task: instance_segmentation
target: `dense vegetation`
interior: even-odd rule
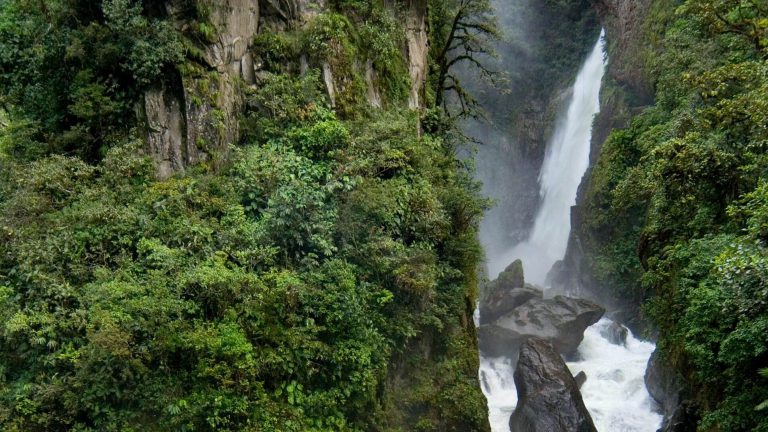
[[[165,72],[192,67],[200,45],[216,32],[205,20],[205,2],[186,1],[189,26],[174,28],[154,2],[65,0],[48,1],[6,0],[0,2],[0,95],[3,105],[0,133],[0,429],[7,431],[221,431],[486,430],[486,407],[476,378],[477,354],[471,320],[476,288],[475,271],[480,253],[475,230],[484,207],[468,170],[454,158],[455,137],[439,110],[429,110],[425,120],[404,108],[409,81],[402,53],[402,30],[379,2],[339,1],[301,30],[258,36],[254,44],[268,72],[257,90],[249,90],[242,142],[234,144],[229,161],[217,169],[203,165],[158,182],[132,109],[146,87]],[[332,109],[315,67],[303,74],[298,66],[300,55],[335,61],[334,70],[349,73]],[[384,90],[384,110],[367,109],[361,75],[354,67],[362,56],[372,56]]]
[[[768,431],[765,401],[768,397],[768,380],[764,371],[768,364],[768,133],[768,6],[764,1],[706,0],[654,0],[645,31],[646,49],[637,55],[655,89],[655,104],[638,115],[627,129],[614,131],[605,144],[586,193],[585,233],[588,263],[599,284],[613,288],[615,296],[645,304],[645,313],[658,328],[660,348],[665,358],[686,378],[689,398],[696,404],[700,431]]]

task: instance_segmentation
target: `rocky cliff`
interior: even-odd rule
[[[149,153],[155,162],[158,177],[163,179],[196,164],[207,163],[217,167],[226,157],[229,146],[237,143],[240,138],[240,122],[248,89],[259,86],[259,78],[264,73],[263,54],[253,41],[259,36],[300,31],[312,26],[318,16],[332,10],[324,0],[227,0],[219,2],[204,2],[203,8],[190,16],[188,2],[181,0],[167,0],[162,5],[162,13],[169,17],[178,31],[185,35],[188,51],[192,54],[185,64],[171,71],[152,88],[146,91],[139,112],[145,126]],[[408,0],[401,4],[392,4],[390,12],[393,16],[403,11],[405,37],[401,49],[408,71],[408,106],[414,110],[424,106],[424,91],[428,69],[427,0]],[[320,68],[330,103],[335,106],[342,92],[359,90],[347,88],[358,84],[349,73],[364,75],[365,97],[371,106],[381,107],[383,92],[376,63],[369,58],[355,57],[342,62],[314,57],[299,49],[287,62],[300,63],[302,72],[312,68]]]

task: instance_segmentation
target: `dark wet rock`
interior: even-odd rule
[[[612,322],[609,326],[603,328],[600,332],[601,336],[607,340],[611,343],[615,345],[625,345],[628,335],[628,329],[624,326],[616,322]]]
[[[584,371],[580,371],[574,378],[576,382],[579,389],[581,389],[581,388],[586,381],[587,380],[587,376]]]
[[[519,402],[509,421],[511,432],[597,432],[593,422],[585,406],[576,381],[569,371],[564,361],[548,341],[538,338],[530,338],[521,346],[518,364],[514,374],[514,379],[518,394]]]
[[[509,288],[519,288],[525,286],[524,271],[522,261],[518,259],[505,268],[505,270],[499,274],[496,280],[500,285]]]
[[[500,273],[497,279],[488,284],[480,301],[480,323],[483,324],[491,323],[501,316],[532,299],[536,298],[541,299],[543,295],[541,290],[531,285],[525,284],[522,263],[520,260],[516,260]]]
[[[651,356],[646,369],[645,383],[650,395],[659,407],[659,411],[665,416],[659,432],[695,432],[696,421],[694,411],[690,405],[683,397],[683,380],[667,362],[661,357],[657,348]]]
[[[481,351],[489,357],[507,356],[514,359],[520,346],[530,337],[537,337],[551,341],[556,351],[567,356],[573,356],[576,352],[578,345],[582,342],[585,329],[598,321],[605,311],[601,306],[586,300],[557,296],[551,299],[532,298],[508,313],[498,318],[492,323],[479,326],[478,333]]]

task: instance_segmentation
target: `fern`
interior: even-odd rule
[[[759,411],[768,409],[768,399],[767,399],[763,401],[763,402],[756,406],[755,410]],[[764,368],[759,370],[759,374],[764,378],[768,378],[768,368]]]

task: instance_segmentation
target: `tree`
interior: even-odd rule
[[[768,4],[763,0],[716,0],[712,1],[698,0],[689,0],[684,5],[685,9],[698,15],[705,19],[715,33],[729,33],[739,35],[747,39],[753,46],[756,51],[766,55],[768,48]]]
[[[497,77],[498,73],[488,68],[485,62],[495,55],[493,44],[501,35],[494,12],[489,0],[433,0],[430,5],[430,23],[432,27],[432,43],[434,55],[432,65],[432,85],[435,96],[435,105],[442,108],[451,117],[448,94],[454,94],[459,108],[458,117],[476,116],[477,100],[466,90],[456,72],[459,66],[466,65],[479,72],[483,78],[492,79]]]

